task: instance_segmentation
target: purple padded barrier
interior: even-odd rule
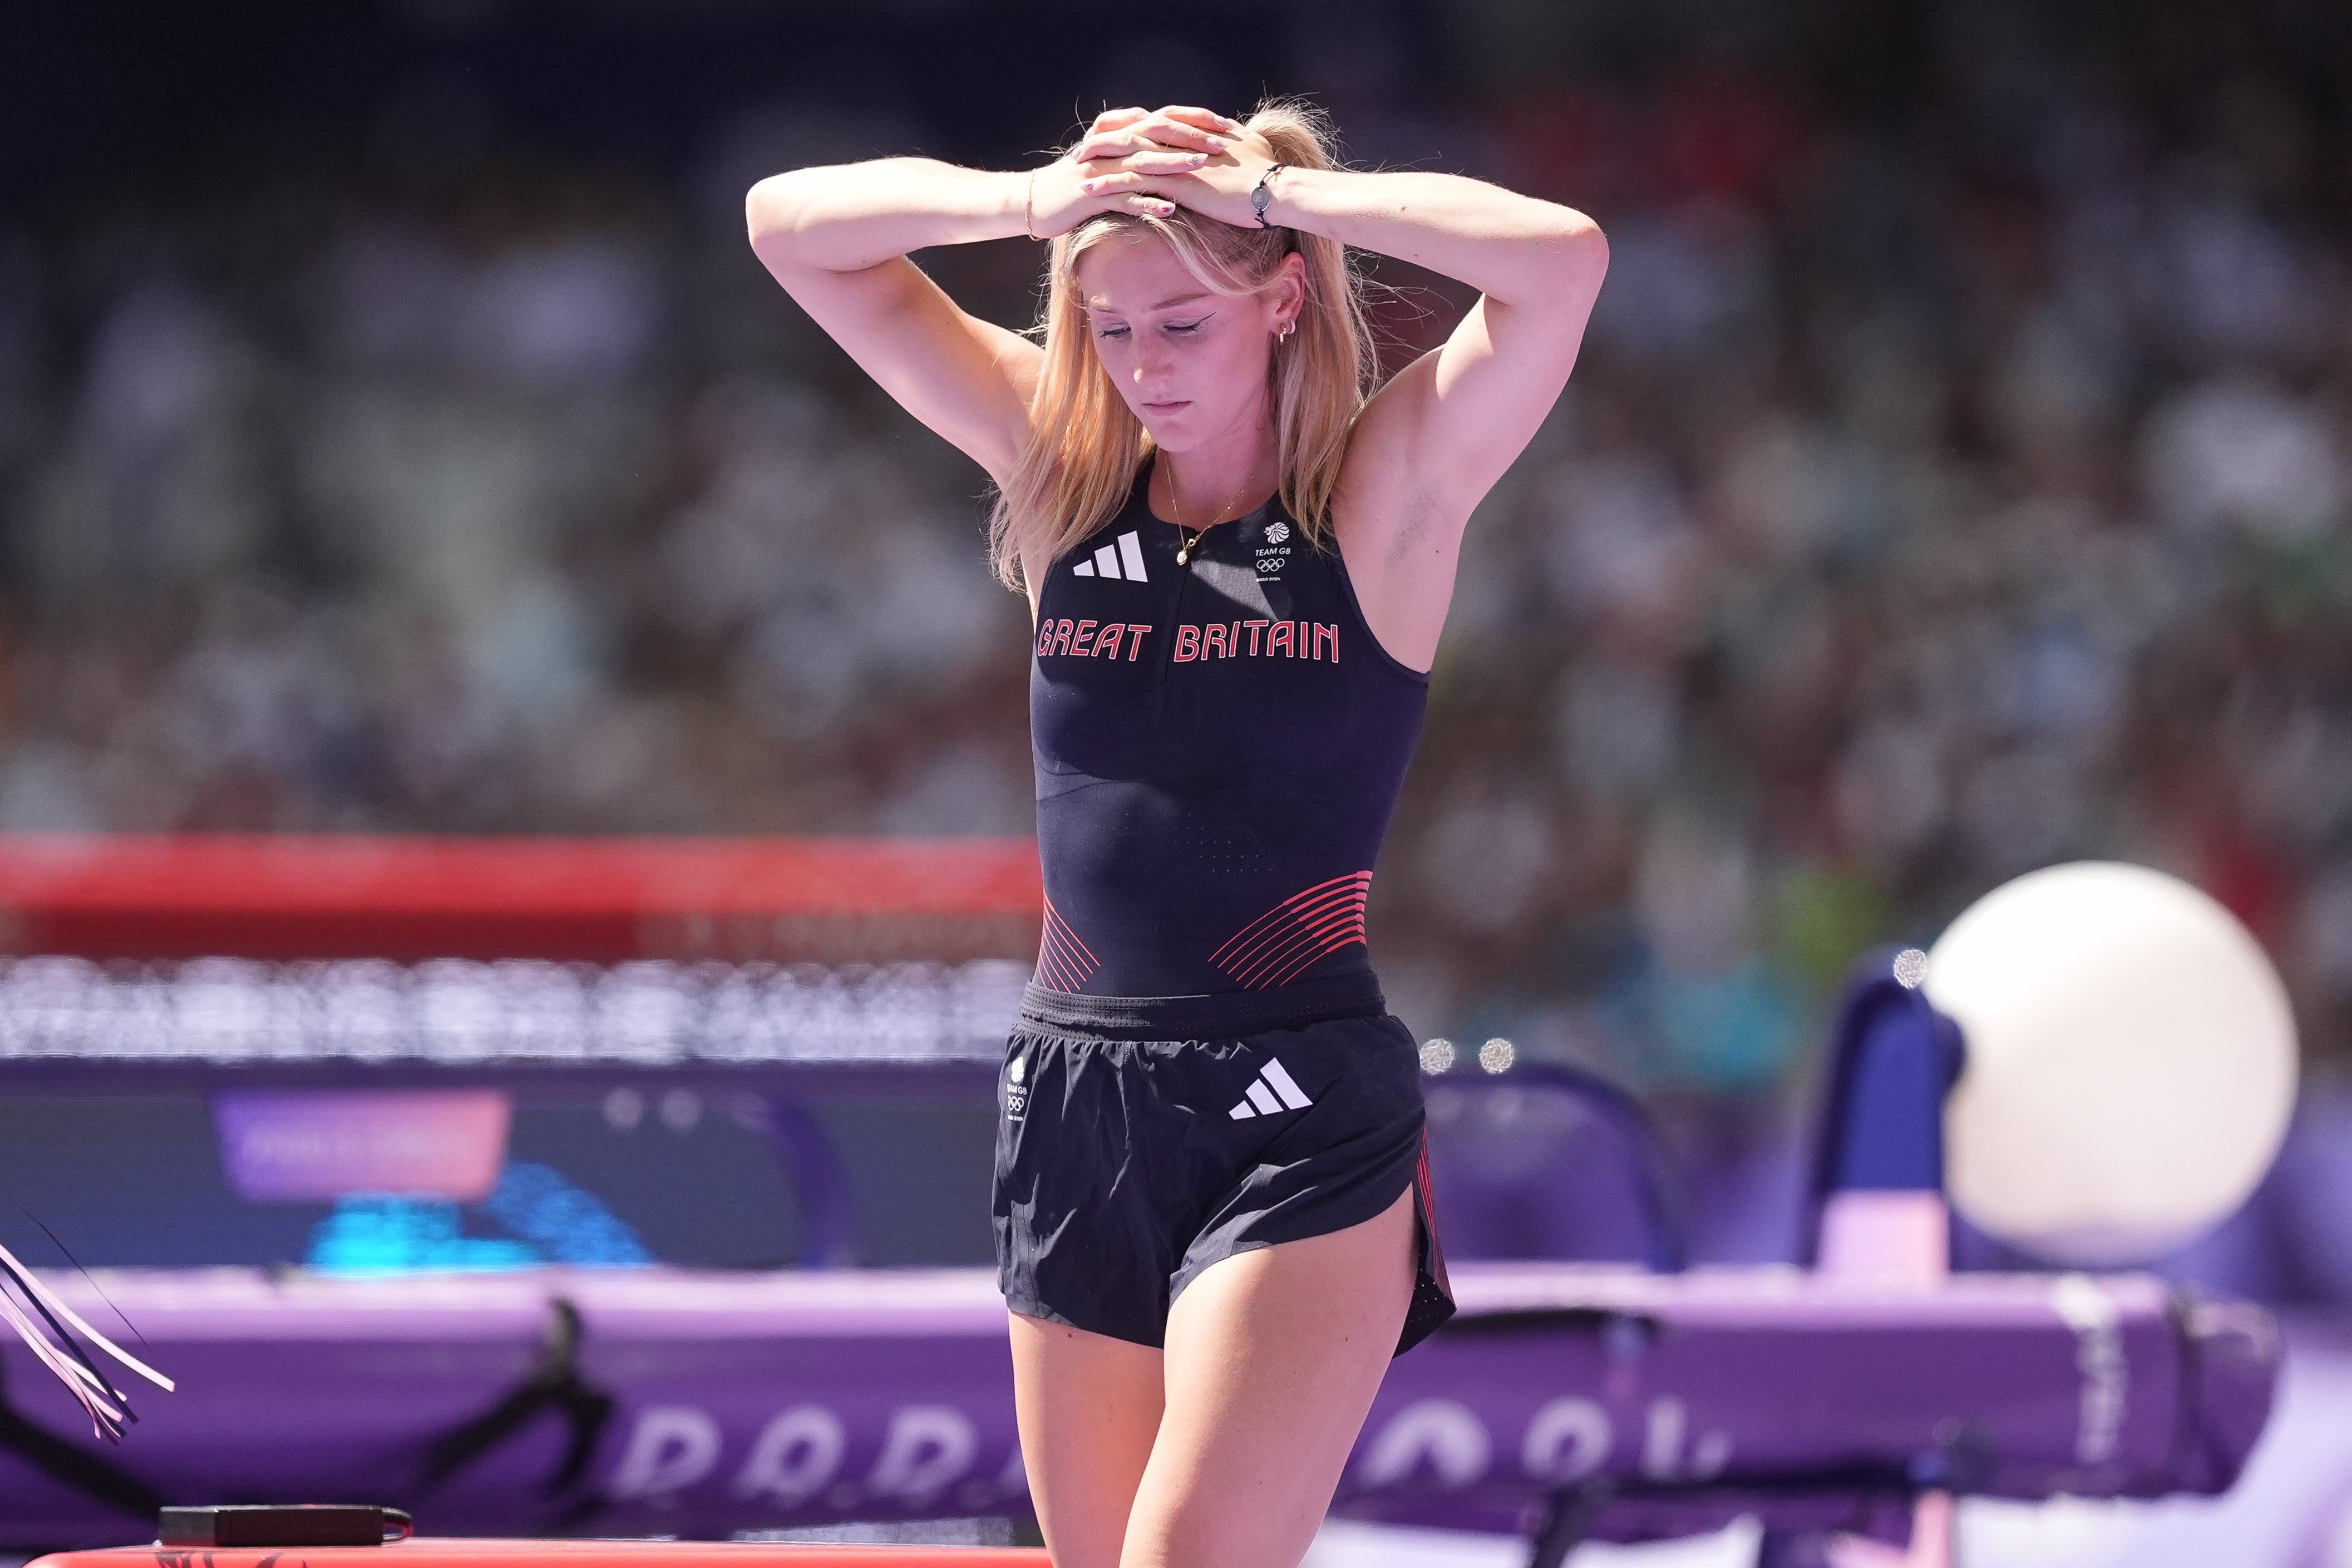
[[[138,1397],[142,1421],[116,1450],[90,1440],[63,1390],[13,1343],[3,1355],[13,1409],[114,1468],[133,1489],[176,1502],[365,1500],[411,1507],[425,1532],[721,1535],[750,1527],[1024,1510],[1002,1305],[985,1270],[719,1275],[562,1271],[351,1280],[224,1270],[103,1272],[97,1281],[181,1391]],[[1775,1268],[1659,1277],[1587,1265],[1462,1266],[1458,1325],[1395,1363],[1350,1465],[1338,1509],[1357,1518],[1485,1529],[1521,1529],[1553,1489],[1608,1481],[1597,1536],[1635,1540],[1701,1530],[1747,1510],[1786,1527],[1888,1525],[1911,1484],[2011,1496],[2143,1496],[2227,1489],[2267,1418],[2277,1353],[2270,1319],[2249,1306],[2186,1303],[2145,1277],[1963,1277],[1930,1292],[1874,1291]],[[145,1541],[152,1521],[98,1501],[0,1442],[0,1546]],[[89,1281],[49,1277],[101,1329],[118,1321]],[[577,1352],[566,1333],[559,1300],[577,1307]]]

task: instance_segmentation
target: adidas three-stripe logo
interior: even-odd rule
[[[1262,1114],[1276,1114],[1286,1110],[1294,1110],[1307,1109],[1313,1103],[1277,1060],[1270,1058],[1265,1068],[1250,1084],[1245,1097],[1231,1110],[1230,1115],[1233,1120],[1244,1120]]]
[[[1073,574],[1081,577],[1098,577],[1141,582],[1148,580],[1138,531],[1131,531],[1118,536],[1114,544],[1097,548],[1090,560],[1082,560],[1072,567]]]

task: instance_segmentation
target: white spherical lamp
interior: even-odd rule
[[[2003,885],[1968,908],[1931,949],[1924,985],[1931,1003],[1962,1027],[1967,1065],[1946,1106],[1947,1188],[1953,1204],[1983,1231],[2040,1258],[2081,1268],[2139,1264],[2199,1237],[2244,1202],[2275,1158],[2293,1107],[2297,1077],[2294,1026],[2282,982],[2258,943],[2223,907],[2187,882],[2139,866],[2086,861],[2039,870]]]

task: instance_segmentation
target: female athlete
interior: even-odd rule
[[[1461,176],[1340,171],[1312,111],[1276,102],[1241,123],[1196,107],[1107,112],[1064,157],[1028,172],[987,174],[911,158],[793,171],[760,182],[747,198],[751,244],[781,285],[891,395],[995,480],[994,564],[1033,605],[1032,720],[1046,911],[1041,958],[1004,1065],[993,1205],[1027,1474],[1057,1568],[1288,1568],[1304,1555],[1390,1360],[1451,1312],[1428,1203],[1415,1042],[1383,1005],[1363,944],[1364,894],[1418,730],[1466,519],[1542,422],[1568,377],[1607,264],[1604,239],[1584,215]],[[1392,256],[1463,281],[1481,295],[1446,341],[1380,385],[1348,247]],[[967,315],[906,258],[918,248],[1025,235],[1051,241],[1049,297],[1039,332],[1025,337]]]

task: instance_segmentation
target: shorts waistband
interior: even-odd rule
[[[1270,990],[1155,997],[1094,996],[1055,990],[1032,982],[1025,986],[1021,1011],[1022,1025],[1138,1039],[1234,1038],[1276,1029],[1298,1027],[1328,1019],[1381,1016],[1387,1008],[1375,974],[1367,971],[1298,983]]]

